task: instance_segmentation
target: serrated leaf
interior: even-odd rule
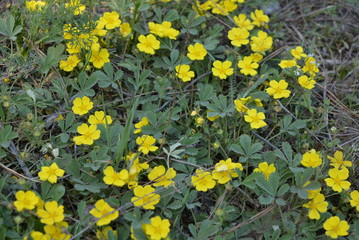
[[[264,205],[268,205],[273,203],[274,202],[274,198],[272,196],[268,196],[264,197],[265,196],[259,196],[259,200],[260,204]]]
[[[12,131],[12,126],[8,125],[5,125],[3,129],[0,129],[0,145],[5,148],[8,148],[12,139],[14,139],[18,137],[18,133]]]
[[[176,200],[171,203],[172,204],[167,205],[167,208],[174,210],[175,210],[179,209],[183,206],[181,201],[177,200]]]

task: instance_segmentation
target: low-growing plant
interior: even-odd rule
[[[0,20],[1,47],[0,163],[3,172],[0,181],[0,239],[197,239],[323,239],[327,237],[356,240],[359,233],[359,193],[354,182],[357,170],[356,147],[340,147],[340,140],[324,138],[318,134],[324,129],[330,129],[326,113],[334,108],[314,97],[322,79],[317,55],[306,46],[287,43],[283,48],[276,44],[277,33],[271,27],[270,15],[258,7],[261,1],[229,0],[190,1],[180,0],[114,0],[108,1],[49,0],[45,1],[25,1],[9,7]]]

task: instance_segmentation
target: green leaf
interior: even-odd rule
[[[242,135],[241,135],[239,140],[239,144],[232,144],[229,149],[241,155],[244,155],[238,160],[241,162],[247,161],[249,159],[257,159],[261,158],[261,155],[260,154],[256,154],[263,148],[263,145],[259,143],[254,143],[254,145],[251,141],[251,139],[248,135],[244,134]]]
[[[22,28],[21,26],[16,26],[15,28],[15,20],[13,16],[11,14],[3,19],[0,19],[0,34],[4,35],[10,39],[10,40],[15,41],[16,39],[16,35],[21,32]]]
[[[55,47],[51,47],[47,50],[47,54],[46,57],[41,59],[40,62],[40,70],[43,74],[47,74],[50,68],[57,66],[59,62],[63,57],[62,53],[64,52],[65,48],[66,47],[62,44],[60,44]]]
[[[207,219],[208,220],[204,220],[200,225],[199,231],[198,232],[197,239],[209,239],[207,238],[214,235],[218,232],[219,228],[218,225],[216,225],[211,221]]]
[[[288,184],[285,184],[283,185],[278,189],[277,196],[282,196],[289,191],[290,188]]]
[[[60,200],[63,195],[64,197],[65,192],[65,188],[64,186],[60,184],[55,184],[57,185],[53,185],[50,190],[48,194],[48,197],[52,198],[50,199],[53,200],[58,201]]]
[[[259,196],[259,200],[260,204],[264,205],[268,205],[273,203],[275,198],[271,196],[265,196],[267,197],[261,196]]]
[[[174,21],[178,19],[179,19],[178,11],[176,9],[172,9],[165,15],[167,16],[165,16],[163,21],[173,22]]]
[[[97,82],[98,81],[96,76],[92,75],[91,77],[87,77],[85,72],[81,72],[79,75],[78,79],[78,83],[75,82],[75,80],[72,84],[73,88],[79,91],[77,95],[77,97],[89,96],[90,97],[94,96],[95,94],[94,90],[92,88]]]
[[[12,131],[12,126],[8,125],[5,125],[3,129],[0,129],[0,145],[5,148],[8,148],[12,139],[14,139],[18,137],[18,133]]]
[[[86,201],[84,200],[83,200],[79,202],[77,206],[77,213],[81,220],[84,218],[85,209],[86,205]]]
[[[175,210],[179,209],[183,206],[181,201],[177,200],[176,200],[171,203],[172,204],[167,205],[167,208],[174,210]]]

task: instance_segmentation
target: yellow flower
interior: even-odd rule
[[[356,208],[357,211],[359,211],[359,191],[357,190],[354,191],[350,193],[351,198],[350,203],[351,206]]]
[[[271,174],[271,173],[276,172],[276,168],[275,168],[274,164],[267,165],[269,164],[267,162],[263,162],[258,165],[258,168],[256,168],[255,167],[254,172],[260,172],[265,176],[266,180],[268,180]]]
[[[214,170],[212,171],[212,175],[213,179],[217,180],[219,184],[224,184],[231,180],[231,178],[238,177],[238,175],[235,169],[243,170],[243,167],[241,163],[233,163],[231,158],[226,159],[228,160],[220,160],[215,166]]]
[[[42,233],[43,232],[35,231],[31,231],[30,235],[33,240],[52,240],[50,235]],[[24,239],[25,240],[25,236]]]
[[[148,135],[144,135],[142,136],[137,138],[136,141],[137,144],[140,145],[138,151],[142,152],[143,154],[147,154],[151,151],[152,152],[156,151],[158,148],[157,146],[153,146],[154,143],[155,145],[156,139],[153,137]]]
[[[282,61],[278,64],[282,69],[286,68],[290,68],[293,67],[297,65],[296,60],[280,60]]]
[[[244,117],[245,121],[249,123],[251,128],[256,129],[261,128],[267,125],[263,120],[265,119],[265,116],[263,112],[258,112],[258,114],[256,109],[251,109],[247,111],[245,116]]]
[[[101,240],[107,240],[109,239],[108,234],[108,232],[113,232],[114,235],[117,236],[117,231],[112,229],[112,227],[110,226],[105,227],[102,231],[98,230],[96,232],[96,237]]]
[[[298,78],[298,83],[304,88],[309,89],[313,89],[315,85],[316,81],[311,78],[306,77],[308,76],[303,75]]]
[[[175,67],[176,72],[176,76],[182,80],[183,82],[187,82],[191,80],[195,75],[193,71],[190,71],[190,66],[188,65],[182,64],[184,65],[179,65]]]
[[[38,197],[34,192],[29,190],[25,192],[21,190],[15,194],[16,200],[14,203],[15,208],[16,206],[17,211],[23,211],[24,209],[31,210],[35,208],[35,207],[38,202]]]
[[[312,200],[302,206],[309,209],[308,217],[311,219],[315,219],[318,220],[320,219],[320,215],[319,212],[323,213],[327,211],[328,204],[329,203],[325,201],[325,198],[323,194],[317,193]]]
[[[100,24],[101,24],[107,29],[113,29],[117,27],[120,27],[121,23],[121,21],[119,18],[120,16],[118,12],[112,11],[111,13],[109,12],[105,12],[101,18],[99,20]]]
[[[59,66],[60,68],[61,69],[68,72],[72,71],[78,64],[81,61],[76,54],[75,55],[71,55],[65,60],[60,60]]]
[[[202,44],[198,43],[193,44],[195,45],[189,45],[187,49],[188,50],[187,57],[191,59],[189,60],[203,60],[206,55],[207,55],[207,51]]]
[[[149,124],[148,119],[147,117],[143,117],[140,122],[136,123],[135,126],[136,130],[133,132],[136,134],[142,132],[141,128],[144,126],[145,126]]]
[[[171,225],[168,219],[161,219],[161,217],[159,216],[157,216],[150,219],[150,223],[148,224],[143,224],[143,227],[145,234],[149,236],[151,240],[160,240],[167,237],[170,231],[170,225]]]
[[[67,48],[66,49],[68,53],[73,54],[80,53],[81,51],[81,46],[75,42],[67,42],[66,45]],[[72,56],[76,56],[78,55],[74,55]]]
[[[165,21],[161,23],[163,24],[158,24],[153,22],[149,22],[148,25],[150,32],[160,37],[168,37],[168,38],[176,40],[177,36],[179,35],[179,31],[171,27],[172,25],[172,23],[167,21]]]
[[[334,153],[334,157],[328,156],[328,158],[330,161],[331,163],[329,164],[335,168],[340,168],[344,166],[345,167],[350,167],[352,166],[352,162],[350,161],[344,161],[343,158],[343,153],[341,151],[337,151]]]
[[[55,162],[48,167],[46,166],[41,167],[41,171],[38,174],[39,177],[41,181],[48,181],[51,183],[56,183],[58,177],[62,177],[64,175],[65,171],[59,168],[57,164]]]
[[[250,20],[248,19],[247,18],[245,14],[239,14],[238,16],[234,16],[234,18],[233,19],[237,26],[240,28],[248,30],[248,31],[253,29],[254,26]]]
[[[85,97],[79,98],[79,97],[74,100],[73,103],[72,111],[76,114],[81,116],[82,115],[86,114],[90,110],[93,108],[93,104],[87,96],[83,96]]]
[[[154,206],[159,203],[160,199],[160,195],[155,193],[155,188],[154,188],[149,185],[144,186],[146,187],[140,186],[136,186],[138,187],[134,188],[134,193],[135,197],[131,198],[131,202],[135,205],[133,206],[142,207],[145,209],[155,209],[155,207]]]
[[[223,62],[216,60],[213,64],[212,72],[214,76],[218,76],[221,79],[226,79],[227,77],[232,75],[234,70],[235,69],[231,68],[232,64],[233,63],[227,60]]]
[[[336,239],[340,236],[344,236],[348,235],[348,231],[350,227],[350,225],[344,220],[341,221],[339,217],[338,216],[334,216],[332,217],[331,217],[324,222],[323,227],[326,231],[325,234],[330,237],[334,239]]]
[[[303,53],[303,48],[299,46],[294,49],[291,49],[290,51],[292,56],[297,59],[301,59],[303,57],[307,57],[307,55]]]
[[[124,185],[128,182],[129,174],[128,170],[127,169],[123,169],[119,172],[116,172],[113,168],[112,166],[107,166],[104,170],[104,175],[103,180],[106,184],[111,185],[120,186],[120,187]]]
[[[196,175],[191,177],[191,182],[198,192],[199,191],[207,192],[208,189],[212,189],[215,187],[216,183],[216,182],[213,178],[210,172],[209,172],[199,169],[196,170]]]
[[[102,124],[106,126],[106,125],[110,125],[112,123],[112,119],[110,115],[105,115],[104,111],[95,111],[94,115],[90,115],[88,120],[89,124],[93,125]]]
[[[263,102],[262,104],[261,99],[254,99],[254,101],[257,107],[263,107]]]
[[[315,59],[312,57],[308,57],[307,59],[306,57],[305,64],[302,69],[303,73],[307,73],[308,72],[311,76],[315,76],[319,71],[319,70],[316,63]]]
[[[90,211],[90,214],[96,218],[98,219],[96,223],[97,226],[101,226],[109,224],[112,221],[118,218],[119,214],[119,212],[113,208],[106,202],[105,203],[104,199],[99,199],[95,204],[95,208]]]
[[[91,51],[91,56],[89,61],[93,64],[93,66],[99,69],[103,67],[105,63],[110,62],[109,58],[109,54],[107,49],[98,49],[94,50],[93,47]]]
[[[258,36],[255,36],[251,37],[251,44],[250,42],[251,50],[254,52],[258,52],[263,53],[267,50],[268,50],[272,47],[272,43],[273,43],[272,37],[268,36],[266,32],[260,31],[259,31],[257,35]]]
[[[264,26],[269,22],[269,17],[267,15],[266,16],[262,10],[260,10],[256,9],[255,11],[250,14],[253,21],[252,23],[255,25],[259,27]]]
[[[237,111],[240,112],[247,112],[248,110],[248,109],[245,105],[251,98],[252,97],[248,97],[246,98],[242,98],[234,100],[234,104]]]
[[[259,62],[263,59],[263,55],[262,55],[259,53],[253,53],[250,55],[248,56],[250,57],[254,60],[252,61],[258,63]]]
[[[83,124],[77,127],[77,132],[82,135],[78,136],[75,136],[73,139],[75,143],[75,144],[80,145],[84,144],[85,145],[91,145],[95,142],[93,141],[96,140],[100,138],[100,130],[97,130],[97,126],[95,125],[91,125],[89,126],[85,123],[83,123]]]
[[[46,4],[46,2],[40,1],[26,1],[26,7],[29,12],[30,12],[37,11],[35,10],[41,11],[42,9]]]
[[[248,36],[249,38],[249,32],[247,29],[243,28],[233,28],[229,31],[228,32],[228,39],[231,40],[231,44],[234,46],[241,47],[239,46],[245,45],[249,43]]]
[[[56,240],[68,240],[72,237],[70,236],[72,235],[64,233],[63,230],[64,228],[65,230],[68,228],[68,224],[66,222],[62,221],[62,222],[54,224],[55,225],[48,225],[44,226],[44,229],[45,233],[51,237],[51,239]]]
[[[50,201],[52,202],[46,202],[44,208],[46,209],[39,209],[37,210],[37,214],[39,217],[41,222],[48,225],[53,225],[54,223],[58,223],[64,220],[64,213],[63,215],[64,210],[64,206],[60,205],[55,201]]]
[[[255,76],[257,73],[258,72],[254,69],[257,69],[259,65],[257,64],[259,63],[254,62],[252,58],[250,57],[244,57],[242,61],[241,59],[238,63],[238,67],[241,68],[240,72],[247,76],[248,75]]]
[[[152,185],[156,187],[158,186],[162,186],[166,187],[174,183],[174,181],[172,180],[176,175],[176,171],[172,168],[170,168],[166,171],[165,167],[162,165],[158,166],[157,166],[151,170],[151,171],[148,175],[148,179],[153,182]]]
[[[334,168],[329,170],[328,173],[330,177],[325,179],[327,186],[332,187],[333,191],[339,192],[340,193],[344,188],[344,190],[348,190],[350,188],[351,184],[349,181],[345,181],[349,176],[349,172],[347,168],[343,167],[342,169]]]
[[[307,190],[308,194],[308,198],[307,196],[308,199],[313,199],[319,192],[320,194],[321,188],[320,186],[318,189],[312,190]],[[303,188],[310,184],[310,181],[307,181],[303,186]]]
[[[122,36],[123,37],[125,38],[126,37],[130,34],[131,34],[132,29],[131,28],[129,23],[122,23],[120,26],[120,32]]]
[[[317,153],[315,149],[311,149],[310,151],[306,152],[303,156],[302,161],[301,159],[301,164],[306,167],[310,167],[315,168],[321,165],[322,163],[322,159],[321,159],[319,154]]]
[[[147,36],[143,35],[140,35],[138,38],[139,43],[137,45],[137,49],[138,47],[139,51],[147,53],[153,55],[155,54],[155,50],[158,50],[160,47],[160,43],[153,34],[148,34]]]
[[[272,80],[268,83],[270,87],[266,89],[266,92],[275,99],[286,98],[288,98],[291,92],[290,90],[287,90],[288,84],[285,80],[280,80],[278,83],[276,80]]]
[[[86,8],[86,6],[82,4],[80,4],[80,0],[70,0],[70,3],[65,3],[65,7],[70,9],[73,10],[74,15],[78,15],[82,14],[82,13]]]

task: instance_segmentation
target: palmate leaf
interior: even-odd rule
[[[5,17],[5,18],[0,20],[0,34],[4,35],[10,39],[10,40],[15,41],[16,39],[16,35],[21,32],[22,28],[21,26],[16,26],[15,28],[15,20],[13,16],[11,15],[7,16],[9,17]]]
[[[12,126],[8,125],[7,125],[2,129],[0,129],[0,146],[5,147],[3,148],[8,148],[11,140],[18,137],[18,133],[12,131]]]

